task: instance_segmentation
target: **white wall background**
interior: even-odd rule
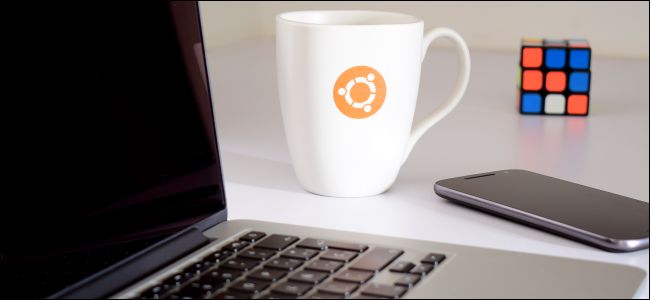
[[[570,38],[585,38],[589,40],[595,56],[642,58],[647,59],[649,46],[649,2],[507,2],[503,1],[491,2],[345,2],[241,2],[220,1],[200,3],[207,48],[219,47],[247,39],[261,37],[273,37],[275,28],[275,15],[286,11],[327,9],[332,10],[355,9],[379,10],[401,12],[416,16],[424,20],[425,28],[441,26],[451,27],[463,35],[473,50],[517,51],[521,37]]]

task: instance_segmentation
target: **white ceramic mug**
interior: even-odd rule
[[[286,136],[294,168],[301,185],[310,192],[321,195],[341,197],[355,197],[376,195],[386,191],[395,180],[401,166],[420,137],[433,125],[449,113],[459,102],[467,86],[470,72],[470,59],[468,47],[460,35],[448,28],[435,28],[423,33],[423,21],[415,17],[398,13],[367,11],[300,11],[283,13],[276,17],[276,41],[278,86]],[[440,37],[450,38],[458,51],[460,65],[456,86],[447,100],[412,128],[419,86],[421,65],[430,43]]]

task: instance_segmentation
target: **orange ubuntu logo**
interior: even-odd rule
[[[367,66],[355,66],[342,73],[338,78],[334,86],[333,93],[334,101],[338,109],[344,114],[349,117],[359,119],[366,118],[372,115],[380,109],[384,101],[386,93],[386,86],[383,76],[376,70]]]

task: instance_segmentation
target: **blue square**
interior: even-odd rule
[[[587,92],[589,88],[589,73],[587,72],[572,72],[569,77],[569,89],[573,92]]]
[[[534,93],[523,93],[522,98],[521,109],[523,113],[540,113],[542,109],[542,99],[540,94]]]
[[[569,64],[571,68],[578,69],[587,69],[589,68],[590,56],[590,51],[585,49],[581,49],[579,50],[570,50],[570,55]]]
[[[547,49],[546,51],[546,55],[545,59],[546,63],[546,66],[551,69],[559,69],[564,68],[566,59],[566,51],[563,49]]]

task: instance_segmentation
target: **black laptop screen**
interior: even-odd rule
[[[27,65],[37,67],[24,80],[32,83],[35,93],[24,92],[22,100],[28,110],[15,112],[30,122],[19,134],[30,142],[18,144],[20,171],[16,176],[23,190],[19,199],[3,199],[1,252],[2,274],[2,296],[18,295],[31,298],[47,296],[225,208],[225,203],[203,49],[197,3],[152,3],[86,2],[68,10],[61,6],[35,36],[40,39],[27,47],[38,47]]]

